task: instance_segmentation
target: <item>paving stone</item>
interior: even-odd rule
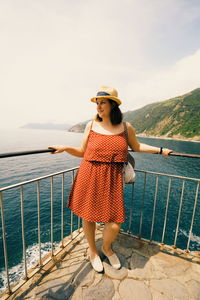
[[[42,284],[36,288],[35,293],[35,294],[37,297],[41,297],[41,299],[46,299],[65,300],[69,298],[74,292],[75,289],[73,285],[72,285],[68,282],[66,282],[60,279],[56,279],[54,280],[50,280],[45,282],[45,286],[44,284]]]
[[[65,266],[65,267],[69,267],[71,265],[76,264],[76,262],[80,262],[78,257],[73,255],[67,255],[62,261],[62,267]],[[83,261],[84,258],[83,255],[82,257],[81,255]]]
[[[76,287],[82,284],[82,283],[87,285],[90,281],[91,285],[94,280],[94,274],[95,272],[90,263],[87,262],[85,266],[78,272],[77,271],[75,275],[74,273],[73,282],[73,283]],[[85,280],[85,284],[84,282]]]
[[[113,279],[116,279],[121,280],[128,276],[128,269],[123,267],[122,267],[118,270],[114,268],[110,265],[105,262],[103,262],[104,270],[106,275]]]
[[[132,278],[137,280],[154,279],[160,279],[168,277],[163,273],[159,271],[155,271],[154,266],[151,262],[149,258],[143,256],[136,253],[133,253],[131,258],[130,260],[130,264],[131,270],[128,270],[128,278]]]
[[[102,279],[103,275],[104,274],[100,273],[94,271],[95,273],[94,280],[92,284],[91,283],[90,287],[96,286]]]
[[[163,279],[168,277],[165,274],[158,271],[153,271],[152,273],[150,269],[136,269],[134,270],[128,270],[128,274],[127,278],[131,278],[137,280],[142,280],[159,279]]]
[[[83,299],[86,300],[103,300],[101,299],[111,300],[115,293],[114,286],[114,285],[111,279],[107,278],[103,278],[95,287],[91,287],[89,288],[83,289]]]
[[[119,288],[119,293],[122,300],[129,300],[127,299],[136,300],[152,300],[152,296],[150,291],[148,287],[142,282],[131,279],[125,279],[120,283]]]
[[[171,279],[174,279],[185,285],[188,281],[193,280],[194,280],[200,283],[200,274],[195,271],[194,272],[192,268],[190,268],[186,271],[188,272],[181,273],[183,274],[176,276],[171,276]]]
[[[148,252],[149,256],[153,256],[160,252],[160,246],[159,245],[149,244],[148,243],[148,247],[146,248],[148,248]]]
[[[74,276],[74,274],[82,272],[80,271],[85,268],[85,267],[88,263],[88,262],[83,260],[81,261],[76,261],[72,262],[68,268],[68,272]]]
[[[185,260],[184,259],[160,252],[154,256],[151,257],[151,261],[154,266],[155,270],[159,271],[166,274],[168,277],[181,275],[182,273],[187,271],[190,268],[191,264],[191,263]]]
[[[87,251],[87,247],[82,248],[81,249],[82,245],[77,245],[81,248],[78,248],[76,251],[74,248],[72,253],[70,253],[70,256],[74,258],[75,260],[75,258],[79,259],[81,258],[82,260],[84,256],[86,256]]]
[[[153,300],[172,300],[172,299],[162,293],[159,292],[153,289],[150,289],[152,294]]]
[[[70,299],[71,300],[84,300],[82,297],[82,287],[80,286],[78,287],[77,287],[74,293]]]
[[[133,249],[133,252],[136,253],[137,253],[148,258],[149,256],[148,247],[147,243],[145,246],[144,244],[141,248],[137,249]]]
[[[200,262],[199,264],[195,263],[191,263],[191,266],[192,270],[193,270],[198,273],[199,273],[199,277],[200,275]]]
[[[40,298],[38,299],[43,300],[50,300],[55,299],[50,296],[46,295],[45,295]]]
[[[189,299],[200,300],[200,283],[198,281],[194,280],[189,280],[186,284],[186,286],[188,290],[190,297]]]
[[[128,235],[119,234],[115,240],[114,243],[118,243],[124,247],[125,248],[131,248],[138,249],[142,248],[145,244],[143,241],[135,239]]]
[[[130,259],[130,267],[131,271],[133,269],[141,268],[140,269],[144,268],[147,263],[149,260],[150,259],[137,253],[133,253]]]
[[[133,249],[131,248],[126,248],[121,246],[121,244],[117,243],[113,243],[113,244],[112,248],[114,252],[119,253],[124,257],[126,258],[126,259],[130,257],[133,251]]]
[[[179,282],[175,280],[169,279],[163,279],[159,280],[151,280],[150,282],[150,286],[155,290],[166,296],[171,299],[182,300],[190,300],[188,292],[185,286]]]
[[[112,299],[113,300],[121,300],[120,294],[116,291],[115,292],[115,293]]]
[[[86,274],[86,277],[84,273],[83,276],[80,276],[83,278],[79,278],[79,283],[76,284],[78,284],[82,287],[87,287],[85,286],[89,287],[94,282],[95,276],[95,270],[91,270],[90,272]],[[84,278],[83,279],[83,280],[80,279]]]
[[[115,291],[118,290],[119,284],[120,284],[120,280],[114,279],[112,281],[114,285]]]

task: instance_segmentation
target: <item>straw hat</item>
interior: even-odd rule
[[[94,97],[90,99],[92,102],[96,102],[98,98],[104,98],[113,100],[119,105],[123,102],[118,98],[118,94],[117,90],[111,87],[107,86],[101,86],[98,92],[97,93],[96,97]]]

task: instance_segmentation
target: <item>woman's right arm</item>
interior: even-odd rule
[[[73,147],[61,145],[53,145],[48,147],[48,149],[55,149],[56,151],[50,153],[52,154],[56,154],[61,153],[65,151],[70,154],[79,157],[83,157],[87,146],[88,136],[90,131],[91,123],[93,121],[89,121],[86,126],[84,132],[82,142],[80,147]]]
[[[147,144],[141,143],[137,140],[136,135],[135,129],[133,127],[129,122],[126,122],[128,131],[128,144],[133,151],[137,152],[150,153],[154,153],[158,154],[159,153],[161,148],[159,147],[155,147]],[[169,153],[172,152],[173,152],[173,150],[165,148],[163,148],[162,155],[167,156],[169,156]]]

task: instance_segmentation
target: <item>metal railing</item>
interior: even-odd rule
[[[0,189],[0,196],[1,218],[2,226],[3,246],[5,266],[6,275],[7,279],[7,283],[8,293],[12,293],[11,288],[9,276],[8,259],[8,253],[7,244],[5,219],[4,206],[4,192],[18,188],[20,188],[20,194],[21,216],[21,221],[22,243],[23,248],[24,270],[24,275],[25,275],[24,279],[27,280],[28,276],[27,275],[28,271],[27,266],[26,251],[25,230],[24,223],[25,219],[24,206],[24,186],[33,183],[35,183],[37,187],[37,202],[38,224],[37,228],[38,234],[38,241],[39,251],[38,255],[39,265],[42,266],[41,247],[41,234],[40,225],[41,221],[40,216],[40,185],[41,181],[45,179],[50,178],[50,185],[51,189],[50,194],[50,220],[51,232],[50,236],[51,250],[51,257],[55,256],[54,255],[54,230],[53,232],[54,222],[53,218],[54,212],[53,208],[54,198],[54,177],[60,175],[62,176],[62,186],[61,209],[61,242],[63,248],[64,230],[64,178],[65,174],[71,173],[72,181],[74,180],[74,174],[78,167],[73,168],[54,173],[43,176],[16,184],[1,188]],[[73,218],[73,214],[71,210],[70,233],[72,238],[74,221]],[[78,217],[78,222],[76,226],[77,229],[80,229],[80,217]]]
[[[166,200],[162,232],[162,238],[158,242],[164,243],[167,219],[169,207],[170,194],[171,190],[172,182],[173,179],[178,179],[182,181],[181,188],[181,195],[179,200],[179,204],[177,205],[178,211],[177,221],[174,240],[173,243],[173,247],[176,248],[177,243],[177,239],[180,223],[181,213],[183,201],[185,186],[185,182],[192,182],[196,184],[195,192],[194,195],[195,195],[194,199],[189,199],[190,201],[194,200],[192,211],[192,216],[190,222],[190,226],[187,244],[186,251],[189,252],[191,238],[194,221],[195,214],[197,205],[199,190],[200,179],[185,177],[156,172],[141,170],[136,170],[136,173],[143,173],[144,177],[142,195],[142,207],[140,212],[139,231],[136,235],[140,238],[142,238],[142,232],[144,209],[145,196],[147,179],[147,175],[152,175],[156,177],[155,184],[155,190],[153,196],[153,215],[152,213],[150,236],[148,239],[151,243],[153,235],[155,216],[157,199],[159,184],[159,178],[164,177],[168,178],[168,187],[166,193],[166,199],[163,194],[163,200]],[[128,227],[127,231],[131,233],[131,228],[132,222],[133,210],[134,188],[134,184],[133,182],[132,191],[132,198],[130,210],[130,214]]]
[[[135,212],[134,207],[136,203],[135,189],[137,188],[137,179],[135,185],[134,183],[127,186],[127,188],[131,187],[131,194],[129,198],[125,198],[125,203],[128,203],[128,207],[129,215],[127,221],[127,227],[125,231],[128,233],[133,234],[141,239],[143,238],[142,229],[146,221],[145,216],[145,202],[147,191],[147,176],[153,176],[155,180],[154,192],[152,195],[153,199],[152,208],[152,216],[150,220],[150,231],[149,242],[153,241],[153,236],[156,231],[155,226],[156,211],[157,205],[159,186],[159,181],[163,178],[168,179],[166,194],[166,198],[162,196],[166,201],[164,209],[163,223],[163,227],[159,229],[162,233],[162,237],[158,242],[164,243],[166,231],[168,214],[169,214],[169,205],[172,182],[174,180],[181,180],[181,194],[178,202],[178,213],[173,246],[176,247],[177,243],[177,239],[180,227],[180,223],[182,210],[183,200],[185,189],[185,184],[189,181],[196,185],[195,190],[195,198],[190,200],[194,202],[192,209],[187,246],[185,250],[189,251],[194,222],[198,199],[199,187],[200,179],[172,175],[161,173],[142,170],[135,170],[138,178],[140,173],[144,178],[139,180],[140,191],[143,184],[143,188],[141,192],[141,198],[139,201],[141,205],[139,219],[139,225],[138,232],[132,233]],[[40,189],[40,184],[42,180],[50,178],[50,222],[51,232],[50,236],[51,250],[51,257],[54,256],[54,205],[54,176],[61,176],[62,178],[61,195],[62,193],[61,202],[61,241],[63,247],[64,231],[64,202],[65,174],[71,174],[72,182],[74,181],[75,173],[78,169],[78,167],[73,168],[50,174],[16,184],[10,186],[4,187],[0,189],[0,202],[2,227],[3,245],[5,268],[7,280],[7,288],[9,293],[12,293],[9,271],[8,260],[8,254],[6,230],[6,224],[4,208],[4,193],[9,190],[20,188],[21,218],[22,245],[23,249],[24,269],[25,281],[28,277],[28,271],[26,257],[26,248],[25,229],[24,224],[26,216],[24,209],[24,186],[35,182],[37,189],[37,219],[38,217],[37,231],[39,250],[38,256],[39,266],[43,265],[41,254],[41,235],[40,198],[41,194]],[[71,210],[70,230],[71,238],[72,236],[74,221],[74,216]],[[78,217],[78,222],[75,227],[80,230],[81,222],[80,217]],[[53,151],[49,149],[42,152],[50,152]]]

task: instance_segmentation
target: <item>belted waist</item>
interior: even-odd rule
[[[127,158],[128,150],[127,153],[122,152],[118,153],[114,153],[102,152],[100,154],[98,150],[98,155],[94,152],[87,153],[87,155],[84,155],[84,159],[88,161],[94,161],[111,162],[127,162]]]

